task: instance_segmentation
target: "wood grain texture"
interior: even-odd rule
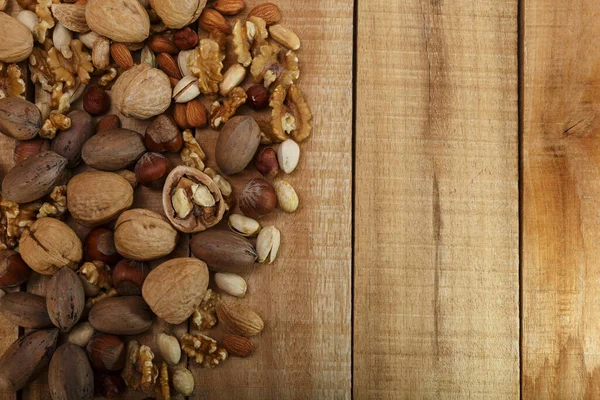
[[[600,342],[597,337],[600,327],[600,280],[599,216],[600,204],[600,149],[598,145],[600,124],[600,51],[593,43],[600,39],[600,3],[587,0],[557,1],[545,0],[525,1],[524,14],[524,41],[523,168],[523,260],[522,264],[523,322],[523,398],[528,400],[539,399],[595,399],[600,397]]]
[[[355,236],[354,333],[354,392],[356,399],[514,399],[519,397],[518,241],[519,237],[518,200],[517,1],[468,1],[412,0],[392,2],[378,0],[358,2]]]

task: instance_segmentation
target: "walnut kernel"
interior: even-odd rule
[[[228,358],[228,353],[224,348],[220,348],[215,340],[207,336],[200,334],[191,334],[187,333],[182,336],[181,342],[182,344],[182,349],[186,354],[203,368],[213,368],[217,366]]]

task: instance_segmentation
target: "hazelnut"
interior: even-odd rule
[[[159,153],[154,153],[150,152],[145,154],[137,161],[134,171],[139,183],[144,186],[153,187],[158,187],[162,185],[167,176],[173,168],[171,161],[166,157]]]
[[[148,44],[151,50],[158,54],[163,53],[167,53],[172,55],[176,55],[179,53],[179,49],[177,47],[172,41],[165,37],[157,35],[154,35],[149,39]]]
[[[262,84],[258,84],[250,87],[247,91],[247,100],[246,102],[248,106],[255,110],[261,110],[266,108],[269,104],[269,94],[267,89]]]
[[[18,286],[27,281],[31,275],[32,271],[29,267],[23,260],[18,252],[11,250],[5,250],[0,253],[0,288],[5,288]]]
[[[95,330],[92,325],[88,322],[84,322],[75,326],[68,335],[67,341],[80,347],[86,347],[89,342],[95,334]]]
[[[115,248],[113,234],[113,230],[101,227],[92,230],[86,237],[84,241],[84,252],[86,261],[100,261],[106,264],[112,265],[118,261],[120,257]]]
[[[181,50],[188,50],[196,47],[199,41],[198,35],[195,31],[188,27],[178,31],[173,34],[173,43]]]
[[[90,114],[96,116],[104,114],[110,109],[111,102],[110,98],[104,89],[97,86],[93,86],[88,89],[83,98],[83,106],[85,110]]]
[[[120,296],[141,295],[142,286],[150,270],[148,263],[126,259],[119,262],[114,268],[112,272],[112,278],[113,284]]]
[[[177,124],[173,118],[165,114],[161,114],[147,127],[144,139],[144,143],[148,150],[159,153],[166,152],[179,152],[183,144],[183,140]]]
[[[94,386],[97,394],[108,399],[116,398],[126,391],[126,385],[120,374],[104,374],[95,376],[95,384]]]
[[[258,151],[258,152],[255,158],[255,166],[258,171],[264,176],[268,178],[274,178],[278,173],[279,169],[279,165],[276,153],[274,149],[270,147],[266,147]]]
[[[249,217],[256,219],[268,214],[274,210],[277,204],[277,196],[274,189],[269,182],[260,178],[254,178],[247,182],[242,191],[239,197],[239,207],[243,214]]]
[[[105,131],[121,128],[121,122],[118,116],[113,114],[111,114],[103,117],[97,122],[95,130],[96,134]]]
[[[125,342],[117,336],[106,334],[99,334],[92,338],[86,347],[86,350],[93,366],[96,370],[103,371],[118,371],[124,367],[126,351],[125,350]]]
[[[14,150],[13,159],[16,164],[22,161],[28,157],[34,155],[38,154],[50,148],[50,141],[40,138],[24,141],[17,141]]]
[[[197,99],[194,99],[187,103],[186,110],[186,119],[187,125],[193,128],[201,128],[207,125],[207,111],[203,104]]]

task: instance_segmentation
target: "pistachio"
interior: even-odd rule
[[[157,68],[156,57],[153,51],[147,46],[146,46],[142,49],[140,59],[140,63],[144,63],[149,65],[154,68]]]
[[[275,260],[280,244],[280,231],[276,227],[272,226],[268,226],[261,230],[257,238],[257,246],[256,246],[258,257],[258,262],[271,264]]]
[[[282,180],[278,180],[273,184],[277,197],[277,201],[279,206],[283,211],[291,213],[296,211],[299,204],[299,200],[295,190],[288,182]]]
[[[251,218],[244,216],[240,214],[232,214],[229,218],[228,225],[232,231],[246,237],[251,237],[255,236],[260,232],[261,228],[260,224],[255,220]]]
[[[165,333],[160,333],[157,338],[157,346],[160,354],[165,362],[171,365],[177,365],[181,358],[181,350],[179,342],[176,337]]]
[[[174,370],[172,374],[172,378],[173,386],[177,392],[185,396],[190,396],[194,389],[194,377],[192,373],[186,368],[181,367]]]
[[[277,150],[277,155],[278,163],[280,167],[284,172],[288,174],[292,172],[297,166],[299,161],[300,153],[300,149],[298,145],[293,139],[288,139],[282,142]]]
[[[224,273],[220,272],[215,274],[215,282],[219,288],[228,294],[237,297],[242,297],[246,294],[247,288],[247,284],[245,280],[240,276],[236,274],[230,273]]]
[[[190,101],[199,96],[200,90],[197,83],[198,79],[193,76],[184,76],[176,85],[173,90],[173,98],[176,103],[186,103]]]

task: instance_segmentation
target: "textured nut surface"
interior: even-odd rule
[[[253,265],[256,259],[256,251],[250,242],[246,239],[232,232],[215,230],[209,230],[196,234],[192,239],[190,245],[192,253],[194,256],[206,262],[210,268],[217,271],[230,272],[243,270]]]
[[[161,70],[154,68],[147,64],[139,64],[129,69],[119,76],[112,89],[113,102],[116,107],[123,115],[140,119],[147,119],[153,116],[163,113],[171,105],[171,85],[168,76]]]
[[[22,99],[14,97],[7,97],[0,100],[0,133],[18,140],[28,140],[34,138],[38,133],[42,125],[42,115],[39,109],[32,103]]]
[[[15,145],[13,156],[13,160],[16,165],[28,157],[34,155],[38,154],[42,152],[50,149],[50,143],[48,140],[41,138],[30,139],[32,140],[22,141],[17,141]]]
[[[181,394],[185,396],[189,396],[192,394],[195,387],[193,374],[186,368],[176,368],[172,375],[172,379],[173,385],[176,391]]]
[[[46,293],[46,304],[49,316],[55,326],[59,328],[62,332],[68,332],[72,329],[82,316],[85,306],[85,295],[83,286],[81,281],[77,275],[73,270],[66,268],[62,268],[49,280]]]
[[[296,192],[292,185],[285,181],[281,180],[274,181],[274,188],[277,195],[277,199],[278,205],[283,211],[291,213],[296,211],[299,204],[299,200]]]
[[[69,30],[73,32],[78,32],[82,33],[89,32],[90,28],[87,24],[85,14],[86,7],[82,4],[66,4],[52,4],[52,16],[56,19]]]
[[[0,313],[10,322],[18,326],[26,328],[44,328],[52,326],[52,322],[48,314],[44,297],[30,293],[22,292],[6,293],[0,300]]]
[[[41,274],[48,275],[52,275],[61,268],[76,269],[81,261],[83,256],[82,243],[75,233],[68,225],[54,218],[42,218],[35,221],[22,235],[19,243],[21,255],[23,259],[32,269]]]
[[[78,110],[74,110],[67,115],[71,120],[71,127],[68,129],[59,133],[53,140],[51,146],[51,150],[66,158],[68,162],[66,167],[72,168],[79,164],[81,160],[81,153],[84,143],[94,134],[92,117],[86,112]]]
[[[300,40],[296,33],[285,27],[279,24],[276,24],[269,27],[269,32],[272,38],[279,43],[287,48],[291,50],[298,50],[300,47]]]
[[[257,242],[256,246],[258,257],[258,262],[271,264],[275,260],[280,244],[280,231],[276,227],[272,226],[268,226],[261,230],[257,238]]]
[[[199,96],[200,90],[197,83],[198,79],[191,75],[187,75],[181,79],[173,89],[173,99],[178,103],[186,103]]]
[[[48,370],[48,386],[52,399],[71,399],[92,400],[94,391],[94,374],[85,352],[79,347],[73,344],[67,343],[60,346],[53,355]]]
[[[220,273],[215,274],[215,282],[219,288],[228,294],[237,297],[242,297],[246,294],[247,288],[247,284],[245,280],[240,276],[236,274],[218,272]]]
[[[117,251],[123,256],[134,260],[143,261],[155,259],[167,255],[173,251],[179,239],[179,234],[162,215],[145,209],[133,209],[123,213],[118,219],[115,226],[114,238]]]
[[[201,28],[208,32],[217,31],[228,34],[230,30],[229,24],[222,14],[217,11],[213,9],[204,9],[200,17],[198,22]]]
[[[249,217],[257,219],[272,212],[275,208],[277,204],[277,196],[275,191],[271,184],[265,180],[260,178],[254,178],[247,182],[239,196],[239,207],[243,214]]]
[[[216,310],[219,321],[223,323],[230,332],[241,336],[248,337],[259,334],[264,329],[264,322],[260,316],[254,311],[240,302],[228,299],[224,299],[216,305]]]
[[[142,333],[149,329],[152,324],[152,313],[149,307],[140,296],[124,296],[105,299],[94,305],[90,311],[89,317],[89,321],[95,329],[101,332],[117,335],[132,335]]]
[[[4,38],[0,42],[0,61],[8,63],[24,61],[31,54],[33,47],[33,36],[31,31],[23,23],[3,12],[0,12],[0,37]]]
[[[89,171],[77,175],[70,180],[67,187],[68,208],[73,218],[83,225],[92,227],[100,225],[115,218],[123,211],[131,207],[133,200],[133,188],[126,179],[115,173],[96,171]]]
[[[110,53],[115,63],[119,65],[122,68],[127,70],[133,67],[134,63],[132,55],[129,49],[122,43],[113,43],[110,47]]]
[[[220,95],[226,96],[230,93],[232,89],[236,87],[242,83],[246,76],[246,68],[240,64],[232,64],[223,75],[223,80],[220,85]]]
[[[147,12],[138,0],[88,0],[85,13],[87,23],[91,30],[102,36],[108,37],[116,42],[129,43],[138,43],[143,41],[149,36],[150,26],[150,21]]]
[[[225,174],[234,174],[243,170],[251,161],[260,143],[260,128],[253,118],[248,116],[238,116],[231,119],[224,125],[222,130],[218,137],[215,149],[215,158],[220,170]]]
[[[150,4],[167,27],[175,29],[179,29],[196,21],[206,4],[206,0],[150,0]]]
[[[177,365],[181,358],[181,350],[180,345],[178,339],[174,336],[164,333],[160,333],[156,340],[158,349],[160,354],[164,361],[171,365]]]
[[[142,136],[136,132],[128,129],[120,128],[101,132],[88,139],[83,146],[81,156],[84,162],[88,165],[99,170],[112,171],[126,168],[139,159],[146,150]]]
[[[248,14],[248,18],[253,17],[257,17],[261,18],[269,25],[276,23],[281,19],[281,12],[278,6],[274,3],[266,2],[267,3],[262,3],[254,7]]]
[[[214,9],[215,9],[224,15],[234,15],[239,13],[245,8],[245,4],[244,0],[217,0],[213,5]]]
[[[85,347],[89,342],[95,334],[95,330],[92,325],[88,322],[84,322],[75,326],[71,331],[68,336],[67,341],[80,347]]]
[[[254,346],[252,342],[248,339],[244,337],[230,334],[223,335],[222,341],[223,345],[228,352],[232,355],[243,358],[250,356],[254,350]]]
[[[209,275],[206,263],[194,258],[176,258],[163,263],[151,271],[144,283],[142,290],[142,295],[155,314],[172,324],[178,324],[188,319],[203,298],[208,286]]]

